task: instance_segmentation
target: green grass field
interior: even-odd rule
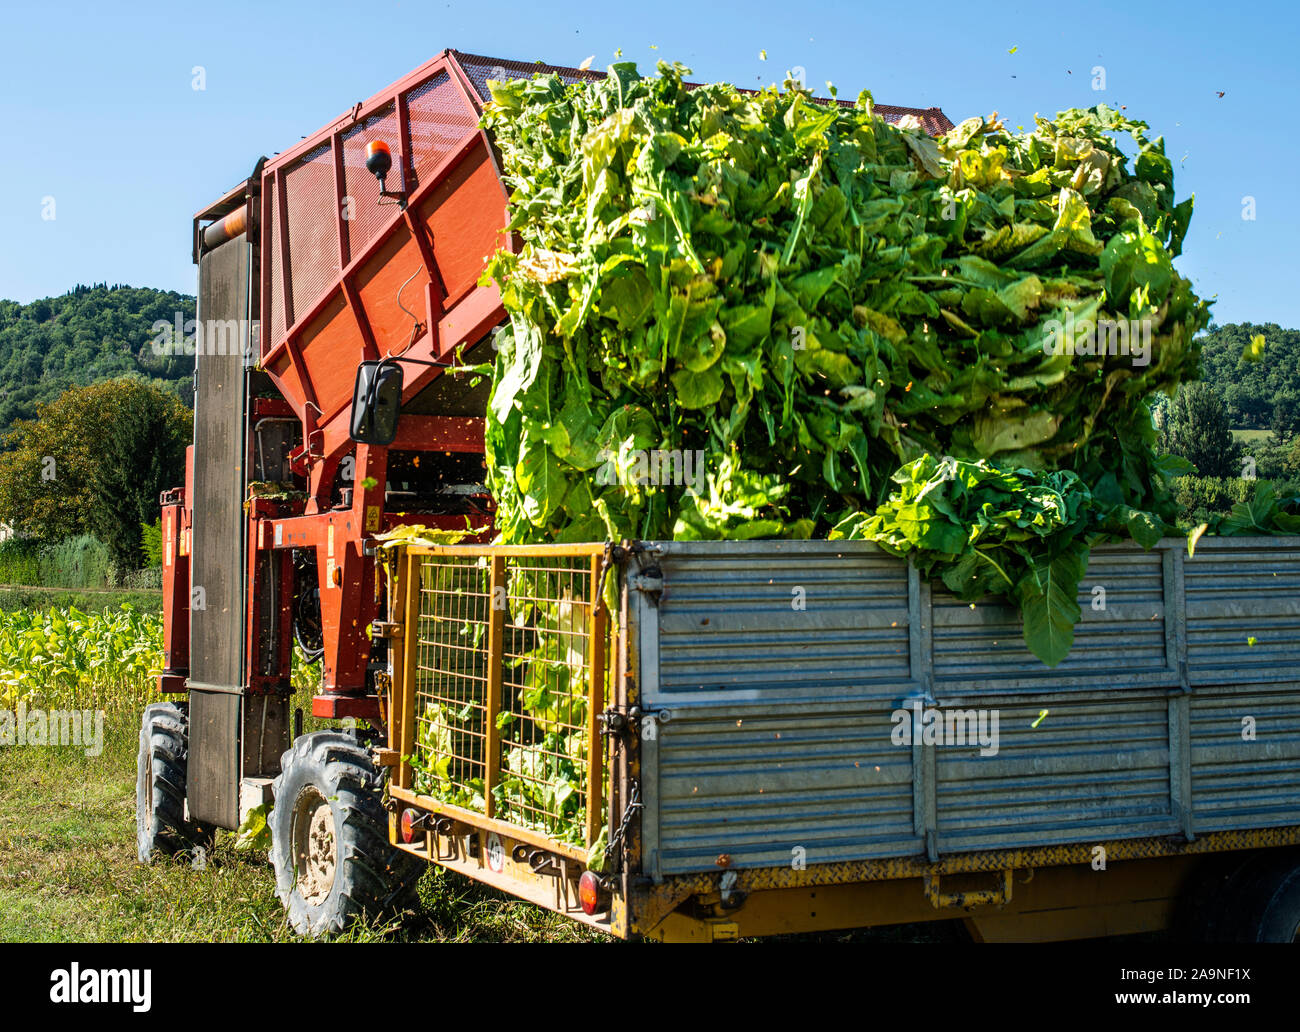
[[[293,941],[297,937],[287,928],[266,855],[236,852],[233,834],[222,833],[205,863],[197,866],[189,857],[142,867],[136,860],[134,806],[137,715],[125,712],[107,716],[104,754],[88,759],[81,748],[0,747],[0,942],[72,942]],[[509,898],[432,866],[420,882],[420,909],[397,922],[354,929],[345,941],[578,941],[604,938],[565,918]]]

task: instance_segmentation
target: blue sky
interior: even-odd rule
[[[829,79],[848,97],[868,87],[880,103],[941,107],[953,120],[997,110],[1010,125],[1029,125],[1034,114],[1106,102],[1148,122],[1165,137],[1181,196],[1196,193],[1196,211],[1180,265],[1204,297],[1216,295],[1215,320],[1300,324],[1296,253],[1300,214],[1293,190],[1300,151],[1290,109],[1300,97],[1300,17],[1292,4],[1095,2],[1084,5],[939,3],[650,3],[567,6],[541,3],[539,2],[210,3],[193,10],[174,4],[135,3],[125,12],[104,4],[36,3],[0,12],[0,118],[7,135],[0,172],[0,296],[25,302],[99,280],[194,292],[188,237],[190,215],[247,175],[259,155],[280,151],[447,47],[507,58],[577,64],[590,55],[604,68],[618,48],[648,71],[659,58],[687,63],[700,79],[758,86],[800,65],[815,90]],[[192,89],[193,67],[203,66],[206,89]],[[1245,197],[1254,197],[1256,219],[1242,219]],[[1105,89],[1092,89],[1096,67],[1104,69]]]

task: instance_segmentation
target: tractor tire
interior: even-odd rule
[[[197,822],[187,821],[185,807],[188,752],[188,707],[183,703],[161,702],[147,706],[142,718],[137,765],[136,815],[138,858],[144,864],[159,856],[170,856],[197,849],[206,850],[211,844],[211,829]]]
[[[282,772],[273,783],[274,802],[269,821],[272,839],[271,854],[278,894],[287,912],[290,926],[302,936],[337,935],[362,916],[373,917],[405,908],[413,902],[416,878],[424,865],[390,844],[388,837],[388,817],[381,803],[382,776],[354,735],[328,731],[302,735],[282,757]]]
[[[1230,917],[1227,926],[1227,941],[1242,943],[1280,943],[1300,942],[1300,849],[1270,849],[1259,853],[1244,866],[1235,881],[1234,891],[1226,903]]]

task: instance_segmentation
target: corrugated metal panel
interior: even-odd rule
[[[799,859],[811,863],[907,855],[919,847],[913,828],[911,751],[891,746],[888,707],[839,701],[818,706],[768,706],[702,707],[658,725],[659,801],[663,815],[658,866],[663,873],[716,869],[719,855],[726,854],[735,867],[788,865]]]
[[[869,543],[758,542],[673,543],[659,562],[666,585],[654,608],[657,640],[642,639],[643,662],[658,673],[642,685],[644,702],[668,714],[653,742],[643,742],[662,817],[657,852],[651,837],[652,864],[660,874],[715,869],[722,854],[733,868],[859,859],[913,854],[919,842],[914,828],[912,750],[892,745],[890,715],[904,696],[920,692],[910,628],[921,586],[906,566]]]
[[[1300,646],[1300,538],[1203,540],[1190,560],[1183,540],[1168,540],[1149,553],[1130,545],[1096,548],[1078,598],[1084,613],[1070,658],[1051,670],[1026,651],[1015,611],[983,602],[972,608],[928,587],[903,563],[862,542],[649,543],[636,562],[651,591],[632,587],[632,634],[637,635],[641,700],[662,719],[653,738],[642,741],[646,862],[653,876],[736,867],[788,865],[800,846],[808,863],[986,850],[1300,824],[1300,689],[1294,651]],[[904,724],[919,732],[921,716],[896,708],[924,700],[924,712],[945,716],[960,708],[999,722],[996,755],[974,743],[926,745],[897,737]],[[1256,717],[1257,742],[1241,739],[1242,715]]]
[[[1171,653],[1173,642],[1172,627],[1165,614],[1166,579],[1172,569],[1164,551],[1143,552],[1133,549],[1097,548],[1091,556],[1086,576],[1080,583],[1077,601],[1083,613],[1070,654],[1057,668],[1048,668],[1024,646],[1020,613],[1008,605],[990,602],[966,603],[936,589],[933,597],[935,691],[950,694],[969,689],[985,695],[1027,691],[1091,690],[1112,677],[1121,677],[1133,683],[1172,684],[1177,665]]]
[[[979,746],[936,746],[938,850],[945,853],[1167,834],[1179,831],[1171,805],[1168,697],[1119,693],[1104,701],[1053,701],[1040,721],[1044,706],[999,702],[992,709],[998,718],[997,755],[981,755]]]
[[[1244,684],[1279,681],[1294,684],[1300,681],[1300,549],[1270,539],[1203,539],[1196,548],[1195,556],[1184,561],[1188,634],[1188,670],[1192,684]]]
[[[718,548],[716,544],[677,543],[663,566],[667,583],[658,609],[660,658],[657,688],[665,701],[687,692],[703,699],[808,699],[847,694],[859,698],[892,698],[910,677],[908,567],[867,543],[844,543],[835,549],[805,547],[810,543],[767,541]]]
[[[1300,821],[1300,691],[1292,690],[1244,692],[1233,688],[1197,689],[1190,699],[1191,780],[1194,830],[1201,832],[1294,824]]]

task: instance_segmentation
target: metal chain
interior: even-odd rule
[[[606,847],[605,858],[607,863],[617,868],[621,864],[623,851],[629,829],[634,816],[642,807],[639,797],[639,785],[636,779],[631,779],[630,784],[629,799],[618,827],[615,831]],[[618,864],[614,863],[617,856]]]

